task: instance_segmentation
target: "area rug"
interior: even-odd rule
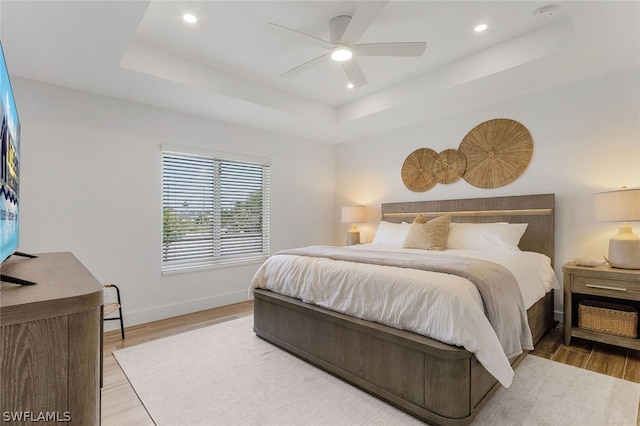
[[[253,317],[249,316],[116,351],[114,355],[152,418],[160,426],[193,425],[420,425],[420,421],[323,371],[256,337],[252,330]],[[473,425],[635,425],[640,397],[640,385],[529,355],[516,370],[513,386],[498,391],[474,420]]]

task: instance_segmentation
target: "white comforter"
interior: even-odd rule
[[[514,373],[497,337],[484,313],[482,300],[476,286],[466,279],[454,275],[420,270],[331,260],[322,258],[288,255],[275,255],[265,262],[256,273],[252,282],[252,288],[263,288],[352,316],[421,334],[449,344],[460,346],[473,353],[481,364],[505,387],[510,387]],[[547,256],[530,252],[495,252],[460,250],[446,250],[442,252],[418,250],[426,256],[450,255],[474,257],[499,263],[512,272],[518,282],[527,309],[553,288],[560,288]],[[380,250],[415,250],[394,248],[381,245],[358,245],[359,249]]]

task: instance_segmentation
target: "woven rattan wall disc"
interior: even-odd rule
[[[438,155],[435,151],[427,148],[421,148],[411,153],[404,161],[401,172],[403,182],[408,189],[415,192],[423,192],[433,187],[437,183],[433,176],[432,172],[433,164]]]
[[[453,183],[459,180],[465,171],[466,167],[466,160],[463,154],[454,149],[448,149],[439,153],[433,164],[432,171],[434,178],[438,183],[447,184]]]
[[[463,177],[471,185],[482,188],[496,188],[509,184],[518,178],[527,167],[531,159],[533,151],[533,141],[529,132],[523,125],[516,121],[508,119],[494,119],[482,123],[474,128],[465,136],[460,145],[459,150],[466,158],[467,164]]]

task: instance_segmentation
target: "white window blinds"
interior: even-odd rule
[[[269,256],[269,165],[256,162],[233,161],[213,157],[164,151],[163,156],[163,219],[162,270],[167,271],[237,262],[261,260]]]

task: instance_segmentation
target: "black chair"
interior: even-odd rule
[[[103,306],[104,314],[104,321],[119,320],[120,322],[121,333],[122,339],[125,339],[125,333],[124,329],[122,309],[121,304],[121,300],[119,288],[113,284],[104,284],[105,291],[105,295],[111,289],[115,289],[116,293],[116,298],[117,302],[107,302],[106,300]],[[115,311],[119,311],[119,316],[107,318],[107,316],[115,312]]]

